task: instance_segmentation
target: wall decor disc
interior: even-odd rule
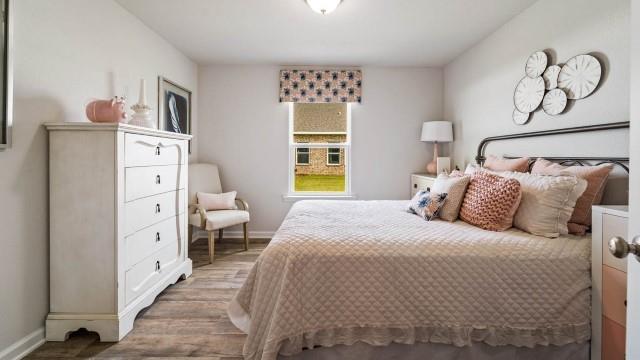
[[[541,76],[545,70],[547,66],[548,61],[547,56],[544,52],[538,51],[529,56],[526,63],[525,68],[525,72],[527,76],[531,78],[535,78]]]
[[[542,77],[531,78],[526,76],[520,80],[520,81],[516,87],[514,95],[514,105],[520,112],[525,113],[532,112],[538,108],[543,98],[545,90],[545,86]]]
[[[568,98],[576,100],[584,98],[591,94],[596,88],[601,78],[602,71],[600,62],[594,57],[590,55],[579,55],[570,59],[562,68],[558,77],[558,87],[565,90]]]
[[[553,89],[544,96],[542,105],[545,113],[552,116],[557,115],[563,112],[567,104],[567,96],[565,92],[561,89]]]
[[[558,77],[561,70],[561,67],[557,65],[552,65],[547,68],[544,72],[542,76],[545,83],[545,86],[546,90],[551,90],[557,88],[558,84]]]
[[[524,113],[514,108],[512,116],[514,123],[518,125],[522,125],[526,124],[529,120],[530,116],[530,113]]]

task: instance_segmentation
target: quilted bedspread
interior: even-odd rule
[[[485,231],[459,221],[452,223],[439,220],[428,222],[406,211],[408,201],[301,201],[294,205],[270,243],[257,260],[247,279],[229,306],[228,312],[233,323],[248,334],[244,349],[245,359],[275,359],[279,353],[285,355],[294,354],[306,348],[354,343],[360,341],[375,345],[398,343],[433,342],[465,346],[475,341],[495,345],[535,346],[540,345],[560,345],[587,341],[590,337],[590,239],[574,237],[550,239],[531,235],[514,229],[504,232]]]

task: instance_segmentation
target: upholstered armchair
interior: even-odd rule
[[[228,227],[242,224],[244,236],[244,249],[248,251],[249,241],[247,230],[247,223],[250,221],[249,206],[246,201],[236,198],[236,208],[227,210],[218,210],[208,211],[198,204],[196,193],[200,192],[217,194],[222,193],[222,188],[217,165],[201,163],[200,164],[189,164],[189,195],[189,220],[188,243],[190,247],[194,228],[205,230],[208,234],[209,260],[213,263],[214,255],[214,231],[218,229],[219,235],[219,239],[223,239],[223,229]]]

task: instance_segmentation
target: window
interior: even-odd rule
[[[289,177],[289,195],[301,195],[324,196],[338,195],[342,196],[350,194],[350,168],[349,164],[350,144],[350,104],[339,103],[307,103],[303,104],[291,103],[289,119],[289,142],[290,152]]]
[[[327,151],[327,165],[331,166],[340,165],[341,163],[341,149],[339,148],[328,148]]]
[[[309,148],[297,148],[296,151],[296,165],[309,165],[310,155]]]

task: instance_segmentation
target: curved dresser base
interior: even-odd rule
[[[119,314],[87,314],[65,313],[51,313],[47,316],[46,323],[46,341],[66,341],[71,333],[80,329],[84,329],[98,333],[101,342],[116,342],[122,340],[133,328],[134,322],[138,313],[145,308],[152,305],[158,295],[166,288],[171,285],[176,283],[181,279],[185,279],[192,274],[192,264],[191,259],[187,259],[162,280],[144,294],[132,302],[124,311]]]

